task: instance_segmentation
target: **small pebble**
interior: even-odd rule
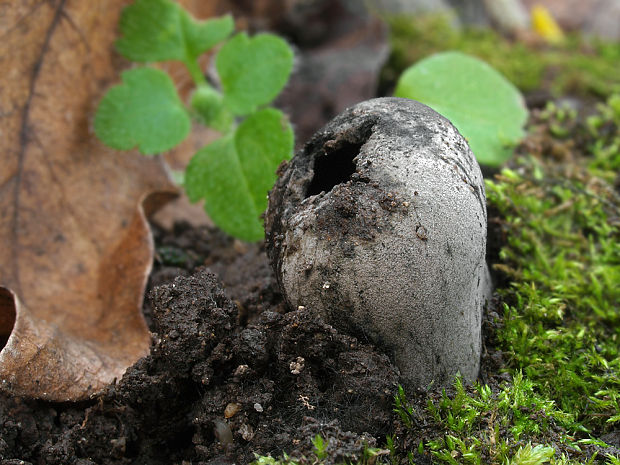
[[[225,418],[230,418],[237,414],[240,410],[241,409],[241,405],[237,403],[228,403],[226,407],[224,413]]]

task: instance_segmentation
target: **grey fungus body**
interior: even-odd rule
[[[484,302],[491,290],[485,259],[487,218],[483,179],[478,165],[465,140],[449,121],[428,107],[412,100],[393,98],[380,98],[361,103],[344,111],[315,135],[281,171],[279,179],[270,194],[266,218],[267,250],[286,300],[291,307],[306,306],[314,308],[334,327],[374,343],[391,355],[407,387],[425,387],[430,383],[447,384],[458,371],[468,380],[477,378],[481,348],[481,319]]]

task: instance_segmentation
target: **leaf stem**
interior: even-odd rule
[[[199,86],[206,85],[208,86],[206,79],[200,67],[197,59],[193,59],[187,58],[184,62],[197,87]]]

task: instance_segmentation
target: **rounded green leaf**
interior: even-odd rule
[[[197,21],[178,4],[169,0],[138,0],[123,10],[120,21],[120,29],[122,37],[116,42],[117,49],[126,57],[134,61],[147,62],[171,60],[192,61],[216,44],[222,41],[232,33],[235,23],[230,15],[205,21]]]
[[[467,140],[478,161],[482,164],[496,166],[507,160],[511,155],[512,151],[510,147],[518,142],[524,135],[523,126],[527,118],[528,114],[522,95],[511,83],[498,72],[482,61],[458,52],[443,52],[422,60],[406,70],[399,79],[395,92],[396,96],[417,100],[429,106],[450,120]]]
[[[194,155],[186,170],[185,181],[186,191],[191,201],[195,202],[201,199],[205,199],[205,211],[219,228],[231,235],[247,241],[254,241],[262,239],[264,235],[262,223],[259,217],[259,213],[250,193],[249,187],[244,177],[234,143],[233,136],[229,135],[215,141],[204,147]]]
[[[267,209],[267,194],[275,182],[277,169],[282,161],[290,159],[292,155],[294,140],[293,131],[287,118],[282,112],[273,108],[267,108],[253,114],[246,118],[237,129],[235,136],[235,145],[244,176],[248,181],[249,191],[260,215]]]
[[[216,225],[229,234],[247,241],[261,240],[264,236],[263,223],[261,216],[267,206],[267,195],[275,180],[277,167],[283,160],[291,157],[293,146],[293,131],[288,121],[280,111],[270,108],[256,113],[247,118],[237,129],[235,133],[217,140],[200,150],[192,159],[186,171],[185,186],[189,197],[194,202],[205,198],[205,209]]]
[[[112,87],[103,98],[96,113],[94,122],[95,134],[107,145],[118,150],[128,150],[137,146],[143,154],[156,154],[170,149],[182,141],[188,135],[191,125],[190,118],[178,96],[173,83],[169,76],[161,70],[145,67],[122,72],[122,84]]]
[[[239,33],[226,43],[219,52],[216,59],[216,66],[221,82],[224,93],[224,102],[234,114],[243,115],[253,112],[258,106],[270,103],[282,89],[288,80],[293,64],[293,53],[286,41],[272,34],[260,34],[250,38],[244,33]]]

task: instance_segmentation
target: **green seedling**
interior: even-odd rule
[[[524,134],[523,127],[527,119],[528,112],[521,94],[511,83],[498,72],[479,59],[457,52],[446,52],[436,54],[422,60],[405,70],[398,81],[394,96],[414,99],[429,106],[450,120],[467,140],[479,163],[491,166],[498,166],[511,156],[513,147],[520,141]]]
[[[314,452],[318,460],[324,460],[327,456],[327,443],[319,433],[312,439],[312,443],[314,447]]]
[[[221,137],[198,151],[190,162],[184,177],[184,185],[190,199],[195,202],[204,199],[206,212],[220,228],[231,235],[247,241],[261,240],[264,234],[260,216],[267,207],[267,193],[276,179],[275,171],[281,162],[291,157],[293,148],[293,132],[287,117],[278,110],[268,106],[280,92],[288,80],[293,64],[293,52],[284,40],[272,34],[261,34],[251,37],[242,32],[233,35],[234,23],[230,15],[199,22],[172,0],[138,0],[123,10],[120,22],[121,37],[116,44],[117,50],[128,59],[146,64],[122,73],[122,83],[111,88],[101,101],[94,120],[95,134],[108,146],[121,150],[137,149],[145,155],[159,154],[175,147],[188,136],[193,120],[220,131]],[[170,75],[147,64],[168,60],[180,61],[186,66],[196,86],[188,105],[181,100]],[[219,46],[214,62],[218,77],[209,82],[199,64],[198,57]]]

